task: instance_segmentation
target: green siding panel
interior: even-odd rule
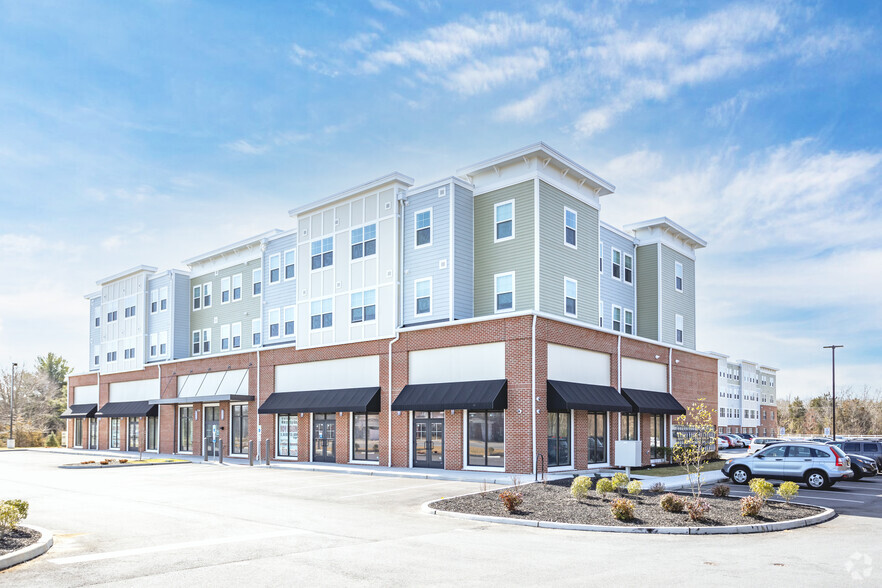
[[[662,279],[662,342],[675,345],[676,333],[675,335],[676,322],[675,315],[679,314],[684,317],[684,335],[683,346],[692,349],[696,348],[695,333],[695,264],[693,260],[665,245],[661,245],[662,265],[661,275]],[[683,292],[678,292],[675,287],[675,262],[683,263]]]
[[[652,244],[636,247],[636,282],[637,294],[636,323],[638,336],[655,340],[659,340],[658,323],[658,244]]]
[[[216,276],[214,272],[190,278],[190,293],[187,301],[190,309],[190,333],[186,333],[188,341],[192,342],[192,331],[206,329],[211,329],[211,355],[221,352],[220,346],[221,326],[238,322],[242,323],[242,347],[231,351],[250,350],[252,340],[251,324],[253,319],[260,318],[260,297],[252,297],[252,271],[260,268],[260,258],[219,270]],[[221,303],[221,278],[230,277],[237,274],[242,274],[242,299],[224,304]],[[211,307],[194,311],[192,307],[192,288],[200,284],[212,283]],[[188,355],[192,355],[192,345],[190,345]]]

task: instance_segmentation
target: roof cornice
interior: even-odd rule
[[[377,189],[387,184],[399,182],[409,188],[414,184],[414,179],[399,172],[394,172],[381,177],[324,198],[289,210],[289,216],[294,217],[309,211],[329,205],[336,201],[356,195],[365,192]]]

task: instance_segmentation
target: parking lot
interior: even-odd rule
[[[882,523],[878,514],[882,479],[848,484],[818,493],[801,491],[800,500],[832,503],[842,515],[822,525],[790,531],[752,535],[694,536],[607,534],[500,525],[426,515],[418,508],[425,501],[483,489],[478,483],[405,479],[216,464],[191,464],[96,470],[62,470],[56,466],[81,459],[77,456],[30,452],[0,452],[0,487],[3,497],[25,498],[31,502],[29,522],[52,530],[56,544],[45,556],[0,573],[0,584],[7,586],[155,585],[314,584],[318,585],[414,583],[424,585],[564,585],[617,581],[647,584],[683,582],[725,585],[755,581],[785,585],[848,585],[854,572],[873,586],[882,578]]]

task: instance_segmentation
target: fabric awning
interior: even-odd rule
[[[637,412],[652,414],[660,414],[681,415],[686,414],[686,409],[674,398],[672,394],[667,393],[623,388],[622,393],[634,407]]]
[[[608,411],[629,413],[634,411],[632,406],[615,388],[607,386],[548,380],[547,385],[547,407],[549,411],[582,410],[604,412]]]
[[[234,394],[224,394],[226,395],[203,396],[181,397],[149,400],[148,402],[153,405],[174,404],[214,403],[227,401],[238,402],[247,402],[252,401],[256,398],[252,395]]]
[[[380,387],[367,387],[365,388],[335,389],[295,392],[273,393],[267,399],[258,409],[258,414],[319,413],[344,412],[380,412]]]
[[[97,404],[74,404],[76,405],[71,405],[59,416],[62,418],[92,418],[97,410]]]
[[[148,400],[143,401],[113,402],[104,404],[100,410],[95,413],[95,417],[108,417],[112,418],[125,417],[133,417],[158,416],[158,406],[151,404]]]
[[[407,385],[392,403],[392,410],[437,411],[450,409],[471,410],[499,410],[507,408],[507,379],[497,380]]]

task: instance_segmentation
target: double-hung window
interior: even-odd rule
[[[168,331],[163,331],[159,333],[159,352],[160,356],[165,356],[167,353],[168,335]]]
[[[683,265],[679,262],[675,262],[675,289],[679,292],[683,292]]]
[[[293,336],[295,333],[295,306],[288,306],[283,309],[284,317],[284,336]]]
[[[280,282],[281,276],[280,272],[281,256],[280,254],[272,254],[269,259],[269,282],[272,284]]]
[[[321,239],[311,242],[311,269],[314,270],[332,266],[333,264],[333,236]]]
[[[135,306],[129,306],[124,309],[124,314],[125,318],[130,318],[135,316],[135,312],[136,308]]]
[[[621,252],[616,249],[612,249],[612,276],[614,279],[621,280]]]
[[[569,278],[565,278],[565,302],[564,311],[566,315],[575,317],[577,314],[577,281]]]
[[[109,447],[112,449],[120,449],[120,418],[111,418],[110,423],[110,436]]]
[[[684,321],[683,316],[678,314],[679,315],[675,315],[676,326],[676,344],[683,344],[684,340]]]
[[[152,315],[153,314],[157,313],[159,308],[159,290],[152,290],[151,293],[150,311]]]
[[[201,307],[201,286],[193,286],[193,310],[199,310]]]
[[[432,241],[432,209],[426,209],[415,213],[415,247],[419,247],[431,245]]]
[[[612,306],[612,330],[617,331],[622,331],[621,323],[622,325],[622,309],[617,306]]]
[[[310,325],[312,330],[327,328],[333,326],[333,306],[331,298],[311,302],[311,321]]]
[[[201,332],[197,330],[192,332],[192,355],[199,355],[201,352]]]
[[[626,309],[624,311],[624,332],[627,334],[634,334],[633,315],[633,311]]]
[[[204,329],[202,332],[202,353],[207,354],[211,352],[211,329]]]
[[[229,276],[221,278],[221,303],[224,304],[231,302],[231,279]]]
[[[351,230],[351,257],[353,260],[371,256],[376,254],[376,223]]]
[[[494,241],[497,242],[507,240],[514,237],[514,201],[510,200],[502,203],[497,203],[494,207],[494,218],[495,224]]]
[[[241,299],[242,295],[242,274],[237,274],[232,277],[232,300],[236,301]]]
[[[268,338],[271,339],[278,338],[280,335],[280,323],[281,309],[273,309],[269,311],[268,316],[269,331]]]
[[[203,308],[207,308],[211,306],[212,284],[210,283],[204,283],[203,286]]]
[[[158,350],[158,335],[159,334],[155,333],[150,334],[149,350],[149,354],[151,358],[156,357]]]
[[[514,309],[514,281],[515,275],[513,271],[510,273],[500,274],[494,275],[495,289],[495,313],[510,311]]]
[[[355,323],[373,321],[376,317],[376,290],[369,290],[364,292],[354,293],[351,296],[351,322]]]
[[[575,211],[565,208],[565,244],[574,248],[577,247],[577,214]]]
[[[284,253],[284,278],[286,281],[295,279],[296,276],[295,271],[295,250],[289,250]]]
[[[220,329],[221,335],[221,351],[228,351],[230,348],[230,325],[222,325]]]
[[[252,319],[252,346],[259,346],[261,343],[261,319]]]
[[[262,288],[262,269],[255,269],[252,273],[252,296],[257,296],[261,294]]]
[[[415,295],[415,315],[420,316],[432,314],[432,282],[431,278],[428,278],[414,281]]]
[[[117,310],[113,310],[113,311],[107,313],[107,322],[113,322],[117,320]]]
[[[96,316],[94,322],[94,327],[96,328],[100,327],[100,316]]]
[[[633,284],[633,259],[631,255],[625,254],[624,257],[624,282],[628,284]]]
[[[168,306],[168,287],[162,287],[159,292],[160,292],[159,296],[160,300],[160,306],[159,311],[163,311],[167,310]]]
[[[603,300],[599,301],[599,309],[598,307],[599,313],[599,325],[602,329],[603,327]]]
[[[599,273],[603,275],[603,259],[604,243],[600,241],[599,248]]]

